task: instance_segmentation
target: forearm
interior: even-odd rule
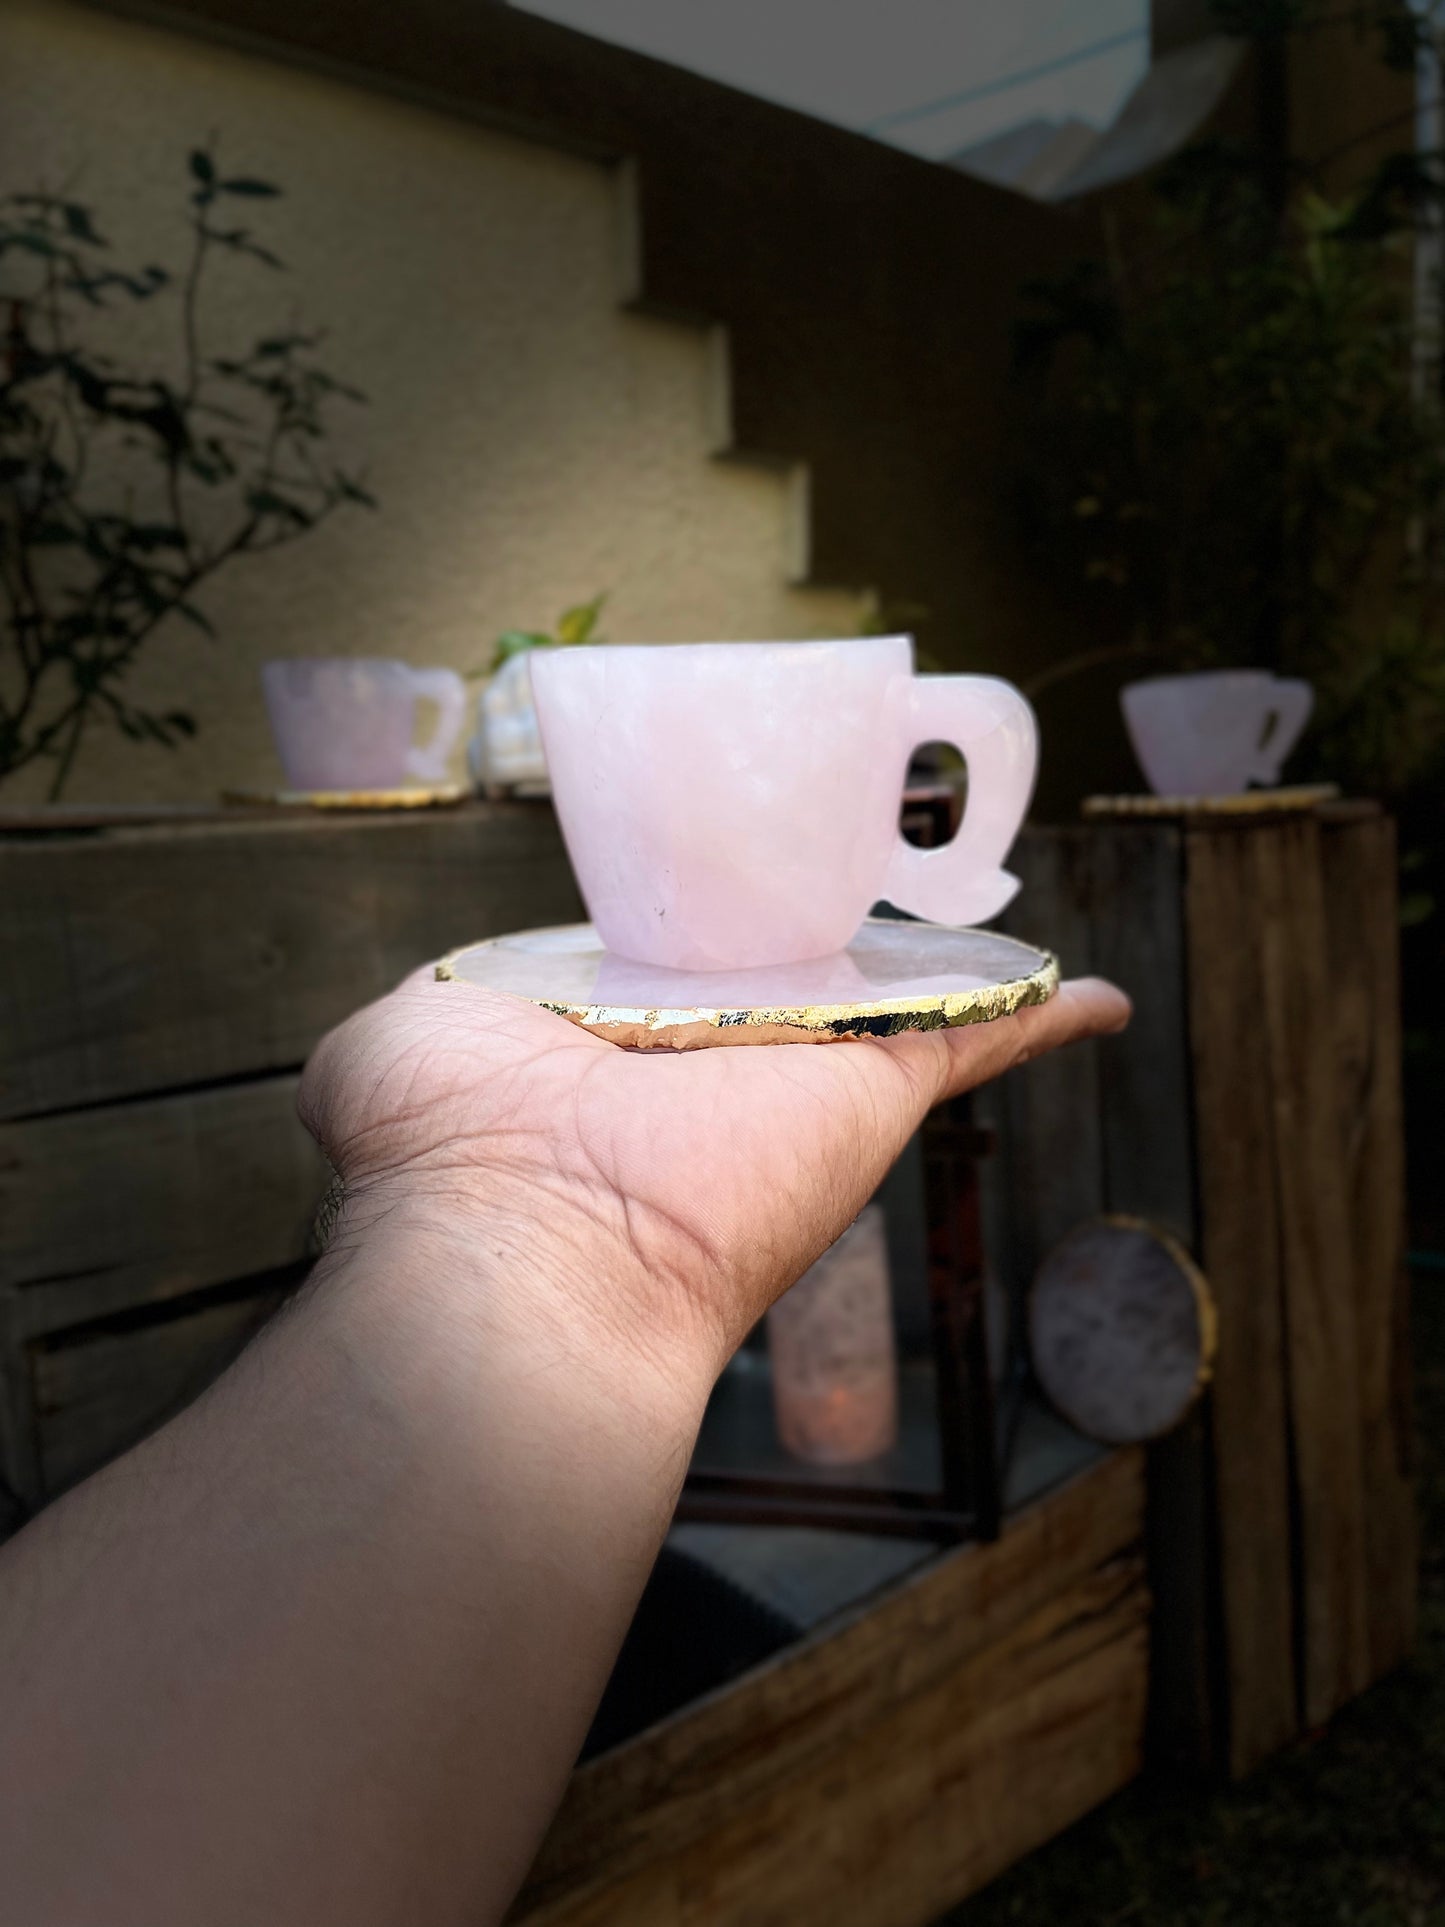
[[[675,1353],[662,1371],[582,1326],[571,1332],[553,1280],[487,1271],[507,1244],[470,1217],[435,1235],[392,1217],[337,1261],[194,1409],[40,1520],[0,1555],[0,1844],[9,1913],[33,1927],[208,1927],[483,1921],[500,1916],[555,1803],[669,1518],[715,1360]]]

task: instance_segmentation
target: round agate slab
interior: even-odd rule
[[[1339,785],[1329,783],[1244,790],[1215,796],[1169,796],[1149,794],[1086,797],[1081,812],[1088,819],[1131,817],[1156,818],[1193,817],[1217,817],[1232,818],[1306,812],[1340,798]]]
[[[462,784],[412,785],[386,789],[334,790],[228,790],[222,792],[222,803],[236,806],[255,807],[272,806],[344,811],[414,809],[447,807],[459,804],[473,793],[468,786]]]
[[[513,934],[456,950],[437,965],[437,979],[477,985],[526,999],[622,1046],[685,1049],[717,1046],[854,1040],[989,1021],[1051,998],[1059,983],[1058,963],[1052,954],[990,931],[870,918],[845,951],[821,959],[775,967],[723,972],[677,971],[632,962],[606,952],[591,925],[562,926]]]

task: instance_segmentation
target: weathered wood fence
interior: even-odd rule
[[[1220,1343],[1213,1388],[1185,1425],[1149,1453],[1149,1564],[1153,1599],[1152,1731],[1161,1752],[1243,1771],[1399,1661],[1413,1640],[1415,1577],[1404,1249],[1393,825],[1372,807],[1333,805],[1308,816],[1233,824],[1118,822],[1027,832],[1015,857],[1026,883],[1010,926],[1059,950],[1071,974],[1093,969],[1124,984],[1137,1008],[1128,1034],[1015,1072],[989,1098],[1000,1131],[987,1230],[993,1265],[1018,1299],[1042,1254],[1077,1222],[1107,1209],[1155,1219],[1196,1253],[1219,1303]],[[514,804],[384,817],[218,817],[43,833],[0,827],[0,1513],[29,1511],[160,1420],[218,1369],[303,1272],[322,1165],[293,1114],[299,1065],[326,1027],[459,939],[577,917],[580,908],[550,809]]]
[[[0,829],[0,1473],[13,1509],[32,1509],[157,1423],[220,1368],[303,1271],[324,1169],[293,1108],[301,1063],[324,1030],[463,937],[576,918],[581,912],[551,809],[537,804],[478,805],[446,813],[329,817],[219,816],[49,833]]]
[[[1150,1453],[1150,1572],[1155,1601],[1152,1718],[1156,1746],[1177,1759],[1243,1771],[1330,1713],[1407,1655],[1414,1637],[1417,1553],[1413,1502],[1394,823],[1371,804],[1328,804],[1301,816],[1092,823],[1026,834],[1012,859],[1025,882],[1008,927],[1060,950],[1070,975],[1093,971],[1118,981],[1135,999],[1134,1022],[1124,1035],[1015,1072],[992,1097],[1002,1148],[988,1233],[996,1261],[1015,1290],[1024,1289],[1041,1255],[1077,1221],[1104,1211],[1140,1214],[1176,1234],[1198,1257],[1219,1306],[1219,1347],[1211,1390],[1189,1421]]]

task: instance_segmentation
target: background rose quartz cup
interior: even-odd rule
[[[1015,894],[1018,882],[1001,866],[1031,800],[1037,757],[1036,726],[1027,701],[1007,683],[986,676],[914,677],[910,638],[821,642],[605,646],[534,652],[533,687],[556,805],[581,892],[602,942],[623,958],[688,970],[744,969],[829,955],[845,946],[879,898],[933,922],[972,923],[996,914]],[[903,842],[897,820],[910,755],[932,740],[956,745],[969,765],[964,823],[949,845],[925,852]]]
[[[300,791],[371,790],[399,788],[411,778],[426,783],[442,782],[465,720],[468,693],[461,677],[447,668],[420,668],[387,659],[314,658],[273,660],[262,667],[263,688],[273,735],[288,787]],[[418,699],[432,700],[438,708],[435,730],[425,746],[413,747]]]
[[[1314,693],[1306,682],[1276,678],[1267,671],[1232,670],[1146,679],[1129,685],[1121,692],[1121,705],[1135,754],[1154,794],[1169,796],[1233,795],[1253,783],[1270,786],[1278,782],[1284,762],[1302,734],[1312,709]]]

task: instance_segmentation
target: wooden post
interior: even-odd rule
[[[1393,827],[1377,807],[1276,792],[1209,813],[1137,799],[1091,804],[1087,829],[1030,832],[1019,852],[1026,886],[1009,926],[1057,946],[1068,975],[1092,968],[1120,983],[1135,1001],[1134,1024],[1067,1071],[1054,1063],[1016,1073],[998,1110],[1010,1221],[1001,1244],[1015,1290],[1031,1276],[1045,1245],[1097,1210],[1143,1216],[1175,1234],[1200,1263],[1219,1305],[1219,1345],[1212,1391],[1181,1428],[1151,1451],[1149,1553],[1155,1602],[1150,1736],[1157,1757],[1243,1772],[1330,1713],[1409,1652],[1415,1625],[1416,1539],[1412,1493]]]
[[[1340,1141],[1343,1151],[1354,1308],[1359,1430],[1364,1511],[1368,1673],[1375,1678],[1403,1661],[1415,1642],[1418,1541],[1413,1494],[1414,1448],[1406,1232],[1395,829],[1392,820],[1378,812],[1327,812],[1321,827]]]
[[[1250,839],[1269,829],[1190,833],[1186,887],[1191,1045],[1199,1165],[1200,1233],[1198,1255],[1219,1304],[1219,1342],[1211,1404],[1211,1449],[1224,1647],[1224,1708],[1228,1765],[1240,1773],[1289,1741],[1298,1732],[1285,1345],[1278,1209],[1274,1178],[1274,1109],[1262,1022],[1265,1000],[1249,854]]]
[[[1173,823],[1156,824],[1141,834],[1138,825],[1103,822],[1090,829],[1093,967],[1127,991],[1135,1009],[1129,1029],[1100,1046],[1100,1097],[1107,1211],[1146,1218],[1198,1251],[1198,1203],[1186,969],[1183,833]],[[1221,1762],[1218,1607],[1209,1581],[1217,1555],[1206,1404],[1201,1404],[1150,1451],[1148,1465],[1148,1543],[1154,1610],[1149,1721],[1153,1757],[1182,1768],[1213,1768]]]

